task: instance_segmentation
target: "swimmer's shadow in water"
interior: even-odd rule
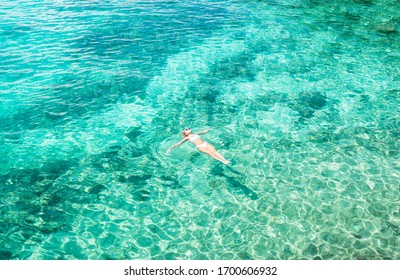
[[[241,178],[243,180],[244,175],[241,173],[233,169],[232,167],[228,166],[215,165],[211,170],[211,174],[216,176],[220,176],[225,178],[227,182],[229,187],[232,188],[235,193],[239,193],[243,194],[247,197],[248,197],[252,200],[257,200],[259,197],[256,192],[255,192],[240,182]],[[233,173],[234,174],[229,174],[229,173]]]

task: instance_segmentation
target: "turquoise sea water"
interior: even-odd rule
[[[400,2],[387,0],[321,1],[314,0],[228,1],[209,0],[163,1],[82,0],[76,1],[0,1],[0,259],[400,259]],[[195,130],[215,128],[203,137],[233,162],[225,166],[200,153],[191,144],[185,144],[166,155],[167,148],[180,140],[180,131],[188,125]]]

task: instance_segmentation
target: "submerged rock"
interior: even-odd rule
[[[130,140],[133,142],[135,141],[137,137],[138,137],[143,133],[140,128],[141,127],[131,127],[125,132],[125,136]]]
[[[396,27],[394,24],[386,23],[382,23],[374,26],[374,30],[375,30],[381,33],[388,34],[392,34],[397,32]]]
[[[313,117],[315,112],[318,110],[322,110],[326,105],[327,103],[327,99],[325,96],[318,92],[302,92],[304,93],[300,93],[299,97],[296,101],[289,102],[289,107],[294,110],[298,112],[301,117],[307,119]]]

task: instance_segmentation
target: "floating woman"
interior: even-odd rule
[[[199,151],[207,154],[217,160],[225,164],[230,164],[230,161],[227,160],[219,153],[217,151],[212,145],[202,139],[199,135],[205,134],[206,133],[210,131],[210,129],[208,129],[204,131],[196,133],[193,133],[191,129],[190,128],[186,128],[183,132],[182,130],[182,135],[183,139],[178,143],[177,143],[167,150],[167,152],[171,151],[172,149],[177,147],[185,142],[189,140],[190,142],[194,144]]]

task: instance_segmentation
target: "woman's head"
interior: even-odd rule
[[[185,137],[192,133],[191,129],[188,127],[189,128],[185,128],[182,132],[182,136]]]

